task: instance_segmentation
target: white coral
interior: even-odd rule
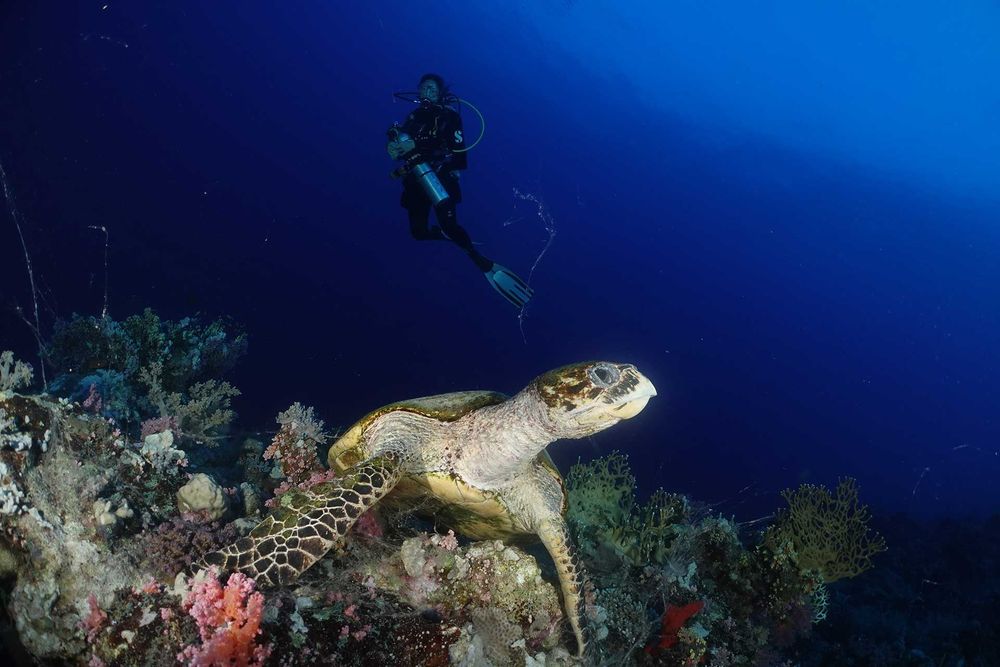
[[[30,505],[23,490],[15,483],[13,472],[4,461],[0,461],[0,514],[14,515],[29,514],[42,528],[53,529],[53,525],[45,519],[36,507]]]
[[[0,514],[15,515],[20,514],[26,511],[26,504],[23,491],[17,486],[12,477],[12,472],[4,462],[0,460]]]
[[[29,450],[32,444],[32,439],[30,434],[20,432],[16,424],[15,417],[11,416],[2,408],[0,408],[0,448],[7,447],[19,452]]]
[[[276,419],[279,424],[286,426],[301,439],[312,440],[320,444],[324,444],[328,436],[324,431],[325,426],[323,421],[315,416],[313,408],[304,406],[296,402],[285,411],[280,413]]]
[[[112,526],[120,520],[132,517],[134,513],[128,506],[127,501],[123,501],[122,505],[116,509],[113,509],[113,503],[109,500],[98,499],[93,504],[93,509],[95,518],[99,526]]]
[[[33,370],[31,365],[21,361],[14,359],[13,352],[8,350],[0,353],[0,398],[4,398],[15,390],[30,383],[33,376]]]
[[[151,463],[156,470],[163,472],[171,472],[176,470],[179,466],[184,467],[186,463],[186,456],[184,452],[173,447],[174,437],[171,430],[165,430],[160,433],[149,434],[145,438],[140,451],[143,457]]]

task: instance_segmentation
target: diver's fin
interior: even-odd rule
[[[484,275],[492,287],[517,308],[523,308],[533,294],[533,289],[513,272],[499,264],[493,263],[491,268],[484,271]]]

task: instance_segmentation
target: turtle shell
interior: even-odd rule
[[[340,473],[364,460],[365,455],[359,447],[365,432],[376,419],[388,413],[399,411],[410,412],[444,422],[452,422],[480,408],[504,402],[508,397],[502,393],[489,391],[462,391],[410,399],[390,404],[374,410],[360,419],[331,446],[328,452],[328,462],[331,468]]]
[[[471,539],[512,539],[520,536],[533,539],[533,534],[520,524],[494,492],[473,487],[453,474],[441,472],[405,475],[385,501],[389,505],[420,506],[422,515],[432,516],[444,526],[453,527]],[[502,393],[487,391],[465,391],[422,397],[386,405],[364,416],[339,438],[328,450],[328,461],[331,468],[340,473],[364,460],[367,454],[361,445],[366,429],[379,417],[395,411],[407,411],[444,422],[452,422],[480,408],[501,403],[509,398]],[[563,480],[547,452],[543,450],[535,459],[535,464],[541,466],[563,487]],[[563,512],[566,508],[564,491]]]

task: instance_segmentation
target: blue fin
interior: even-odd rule
[[[495,262],[490,269],[484,272],[485,277],[492,287],[517,308],[523,308],[533,294],[533,289],[513,272]]]

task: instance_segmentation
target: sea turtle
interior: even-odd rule
[[[586,437],[638,414],[656,392],[653,384],[631,364],[587,362],[562,367],[541,375],[513,397],[490,391],[465,391],[413,399],[381,407],[362,418],[328,449],[329,466],[342,473],[338,478],[283,497],[283,506],[268,516],[243,539],[204,558],[201,564],[245,572],[264,584],[288,584],[330,550],[364,512],[377,502],[400,502],[432,511],[436,522],[473,539],[540,539],[554,562],[561,587],[564,607],[582,656],[584,645],[581,618],[582,572],[574,560],[565,520],[567,497],[560,474],[544,448],[557,439]]]

